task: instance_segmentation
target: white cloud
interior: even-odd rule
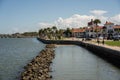
[[[67,27],[76,27],[87,26],[85,25],[90,19],[94,18],[94,16],[90,16],[84,15],[75,14],[70,17],[65,19],[64,19],[60,17],[60,19],[59,17],[57,21],[55,21],[55,22],[58,27],[66,28]]]
[[[65,29],[68,27],[71,28],[77,28],[87,26],[87,23],[92,19],[96,19],[96,18],[101,20],[101,24],[99,25],[103,25],[106,21],[110,21],[116,24],[120,24],[120,14],[114,16],[109,18],[108,17],[103,15],[105,13],[107,13],[107,11],[99,10],[94,10],[89,12],[93,13],[95,14],[89,15],[83,15],[75,14],[69,17],[64,19],[65,18],[60,17],[52,23],[43,23],[45,22],[39,23],[39,28],[42,28],[51,27],[55,25],[56,26],[60,29],[60,28]]]
[[[49,23],[41,22],[43,23],[38,23],[38,26],[41,30],[41,28],[45,28],[54,26],[54,24],[53,23]]]
[[[102,15],[106,13],[107,13],[107,11],[101,10],[93,10],[89,12],[92,13],[95,15]]]
[[[110,21],[115,23],[116,24],[120,24],[120,14],[116,15],[110,18]]]
[[[39,27],[42,28],[50,27],[54,25],[58,27],[59,28],[66,29],[64,28],[70,27],[70,28],[74,27],[78,27],[79,28],[80,27],[87,26],[87,21],[88,23],[91,19],[95,19],[95,17],[91,15],[83,15],[75,14],[71,16],[71,17],[64,19],[61,17],[60,17],[55,21],[52,23],[42,23],[44,22],[40,23],[39,22]]]

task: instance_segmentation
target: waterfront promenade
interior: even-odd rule
[[[83,43],[87,43],[99,46],[107,48],[114,50],[120,51],[120,47],[116,46],[111,46],[104,44],[104,45],[101,43],[97,44],[99,43],[95,43],[98,42],[96,40],[86,41],[82,41],[83,40],[80,38],[65,38],[64,40],[76,41],[80,41],[85,42]],[[106,40],[105,39],[105,41],[106,41]],[[102,41],[101,40],[101,42],[102,42]]]

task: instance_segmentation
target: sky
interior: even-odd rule
[[[114,23],[119,25],[120,23],[120,0],[0,0],[0,34],[4,34],[11,33],[33,31],[38,31],[39,29],[48,27],[57,26],[58,29],[62,28],[64,29],[68,27],[73,28],[75,28],[87,26],[87,22],[88,22],[92,19],[96,19],[96,18],[100,19],[102,23],[99,25],[103,25],[106,21],[110,21]]]

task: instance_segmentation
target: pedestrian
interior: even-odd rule
[[[100,41],[98,40],[97,42],[99,46]]]
[[[97,40],[98,46],[100,42],[98,38]]]
[[[104,40],[103,38],[102,44],[104,45]]]
[[[84,41],[84,38],[81,40]]]

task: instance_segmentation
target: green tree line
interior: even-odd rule
[[[72,33],[70,29],[71,28],[63,29],[57,29],[57,27],[55,26],[51,27],[50,29],[50,27],[42,29],[39,30],[39,37],[42,38],[46,39],[55,40],[63,39],[65,37],[71,37]]]

